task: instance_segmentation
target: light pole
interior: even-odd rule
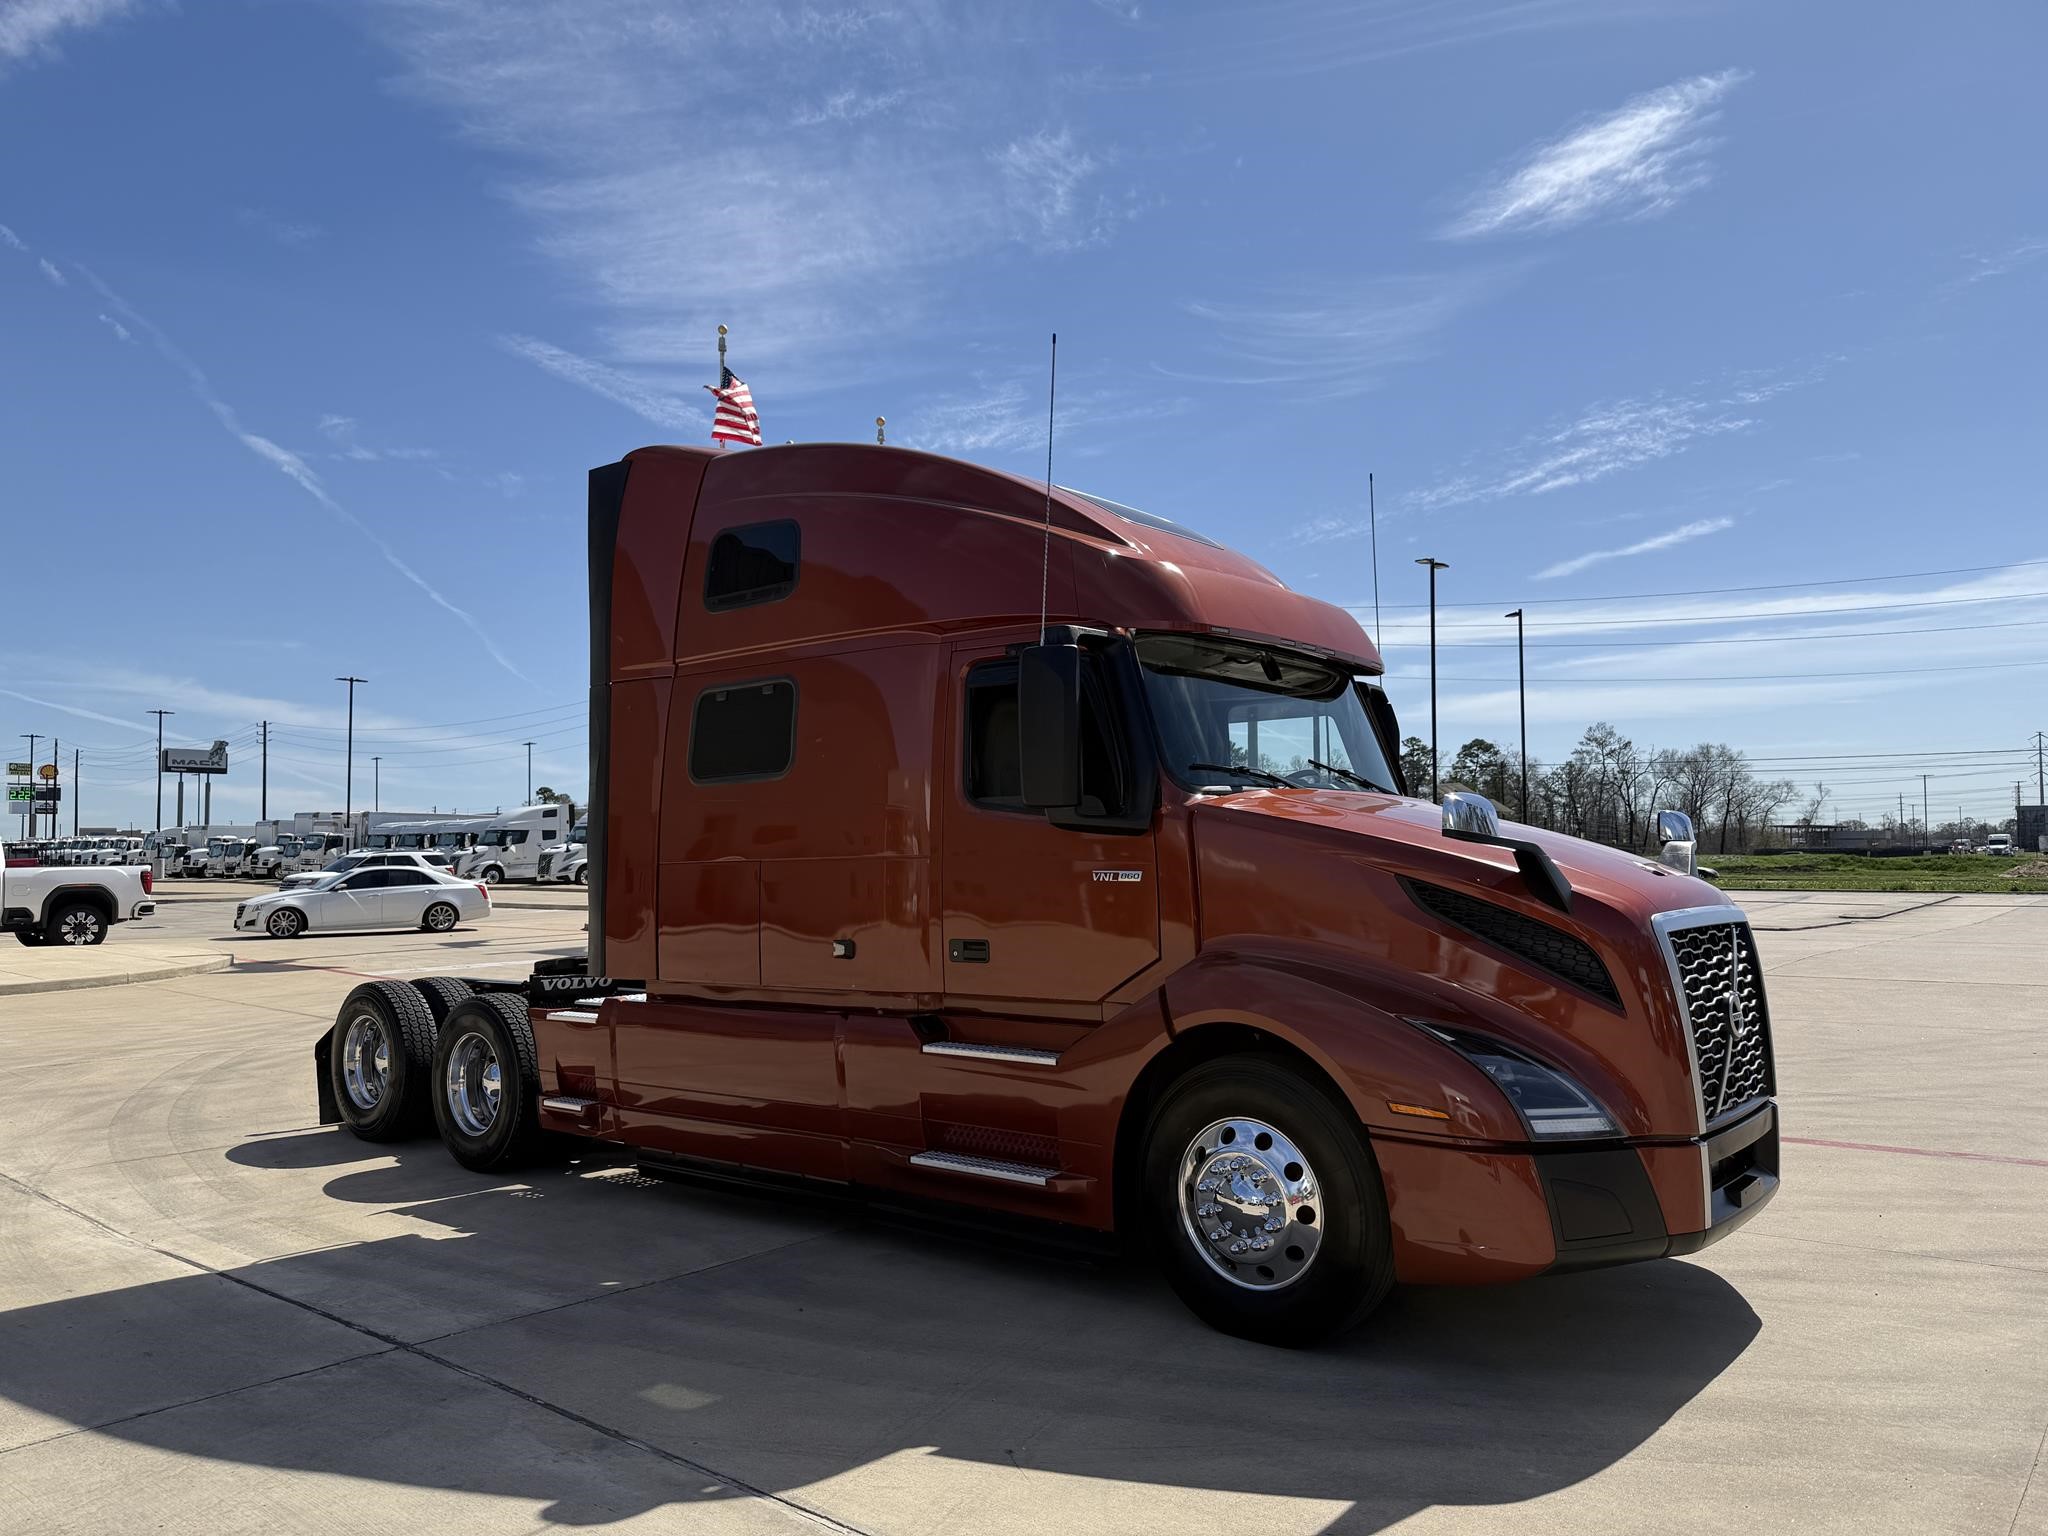
[[[1429,635],[1431,717],[1431,800],[1440,800],[1439,778],[1437,653],[1436,594],[1436,575],[1439,570],[1448,568],[1448,563],[1429,557],[1419,557],[1415,563],[1428,567],[1430,603]]]
[[[1518,663],[1518,692],[1521,742],[1520,753],[1520,821],[1527,823],[1529,816],[1527,736],[1526,727],[1526,678],[1523,610],[1519,608],[1504,616],[1515,619],[1517,627]]]
[[[33,798],[34,791],[35,747],[36,742],[41,739],[40,733],[21,733],[30,743],[28,755],[30,794],[31,798],[23,807],[23,830],[24,838],[31,838],[35,835],[34,824],[35,802]]]
[[[532,770],[531,758],[534,742],[527,741],[523,743],[526,750],[526,791],[525,804],[531,805],[533,801]]]
[[[162,790],[163,768],[162,764],[163,746],[163,721],[165,717],[176,713],[170,710],[154,709],[145,712],[155,715],[157,722],[157,757],[155,829],[160,831],[162,827]]]
[[[373,755],[373,813],[380,809],[381,757]]]
[[[352,754],[353,732],[353,695],[355,686],[368,680],[352,675],[335,678],[347,684],[347,726],[345,756],[345,794],[344,835],[352,834]]]

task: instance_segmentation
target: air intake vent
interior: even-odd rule
[[[1431,884],[1404,879],[1400,882],[1414,901],[1428,913],[1517,957],[1530,967],[1557,977],[1619,1008],[1621,999],[1608,971],[1596,953],[1580,939],[1564,931],[1491,902]]]

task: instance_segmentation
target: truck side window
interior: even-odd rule
[[[1021,752],[1016,663],[1004,660],[979,663],[967,675],[964,725],[966,794],[973,803],[995,809],[1025,812],[1021,791]],[[1081,803],[1077,809],[1081,817],[1115,817],[1127,810],[1128,771],[1098,663],[1090,656],[1083,661]]]
[[[689,777],[699,783],[770,779],[786,774],[793,760],[796,687],[789,679],[773,679],[711,688],[700,694],[693,706],[689,753]]]
[[[779,521],[729,529],[716,535],[711,546],[706,579],[705,604],[713,612],[775,601],[788,596],[796,585],[801,531],[795,521]]]

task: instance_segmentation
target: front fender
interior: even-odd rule
[[[1284,1041],[1317,1063],[1343,1093],[1361,1122],[1374,1132],[1468,1143],[1521,1144],[1528,1138],[1517,1113],[1490,1078],[1460,1054],[1403,1020],[1406,1015],[1445,1019],[1444,1000],[1424,993],[1395,975],[1376,977],[1331,965],[1325,957],[1264,945],[1210,949],[1170,980],[1166,988],[1171,1029],[1177,1038],[1210,1024],[1249,1024]],[[1389,1107],[1396,1104],[1440,1111],[1446,1118],[1408,1114]]]

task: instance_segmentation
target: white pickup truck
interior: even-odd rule
[[[86,945],[102,943],[112,924],[151,915],[155,910],[151,870],[139,867],[89,868],[85,867],[11,866],[0,869],[0,924],[25,945],[55,944]]]

